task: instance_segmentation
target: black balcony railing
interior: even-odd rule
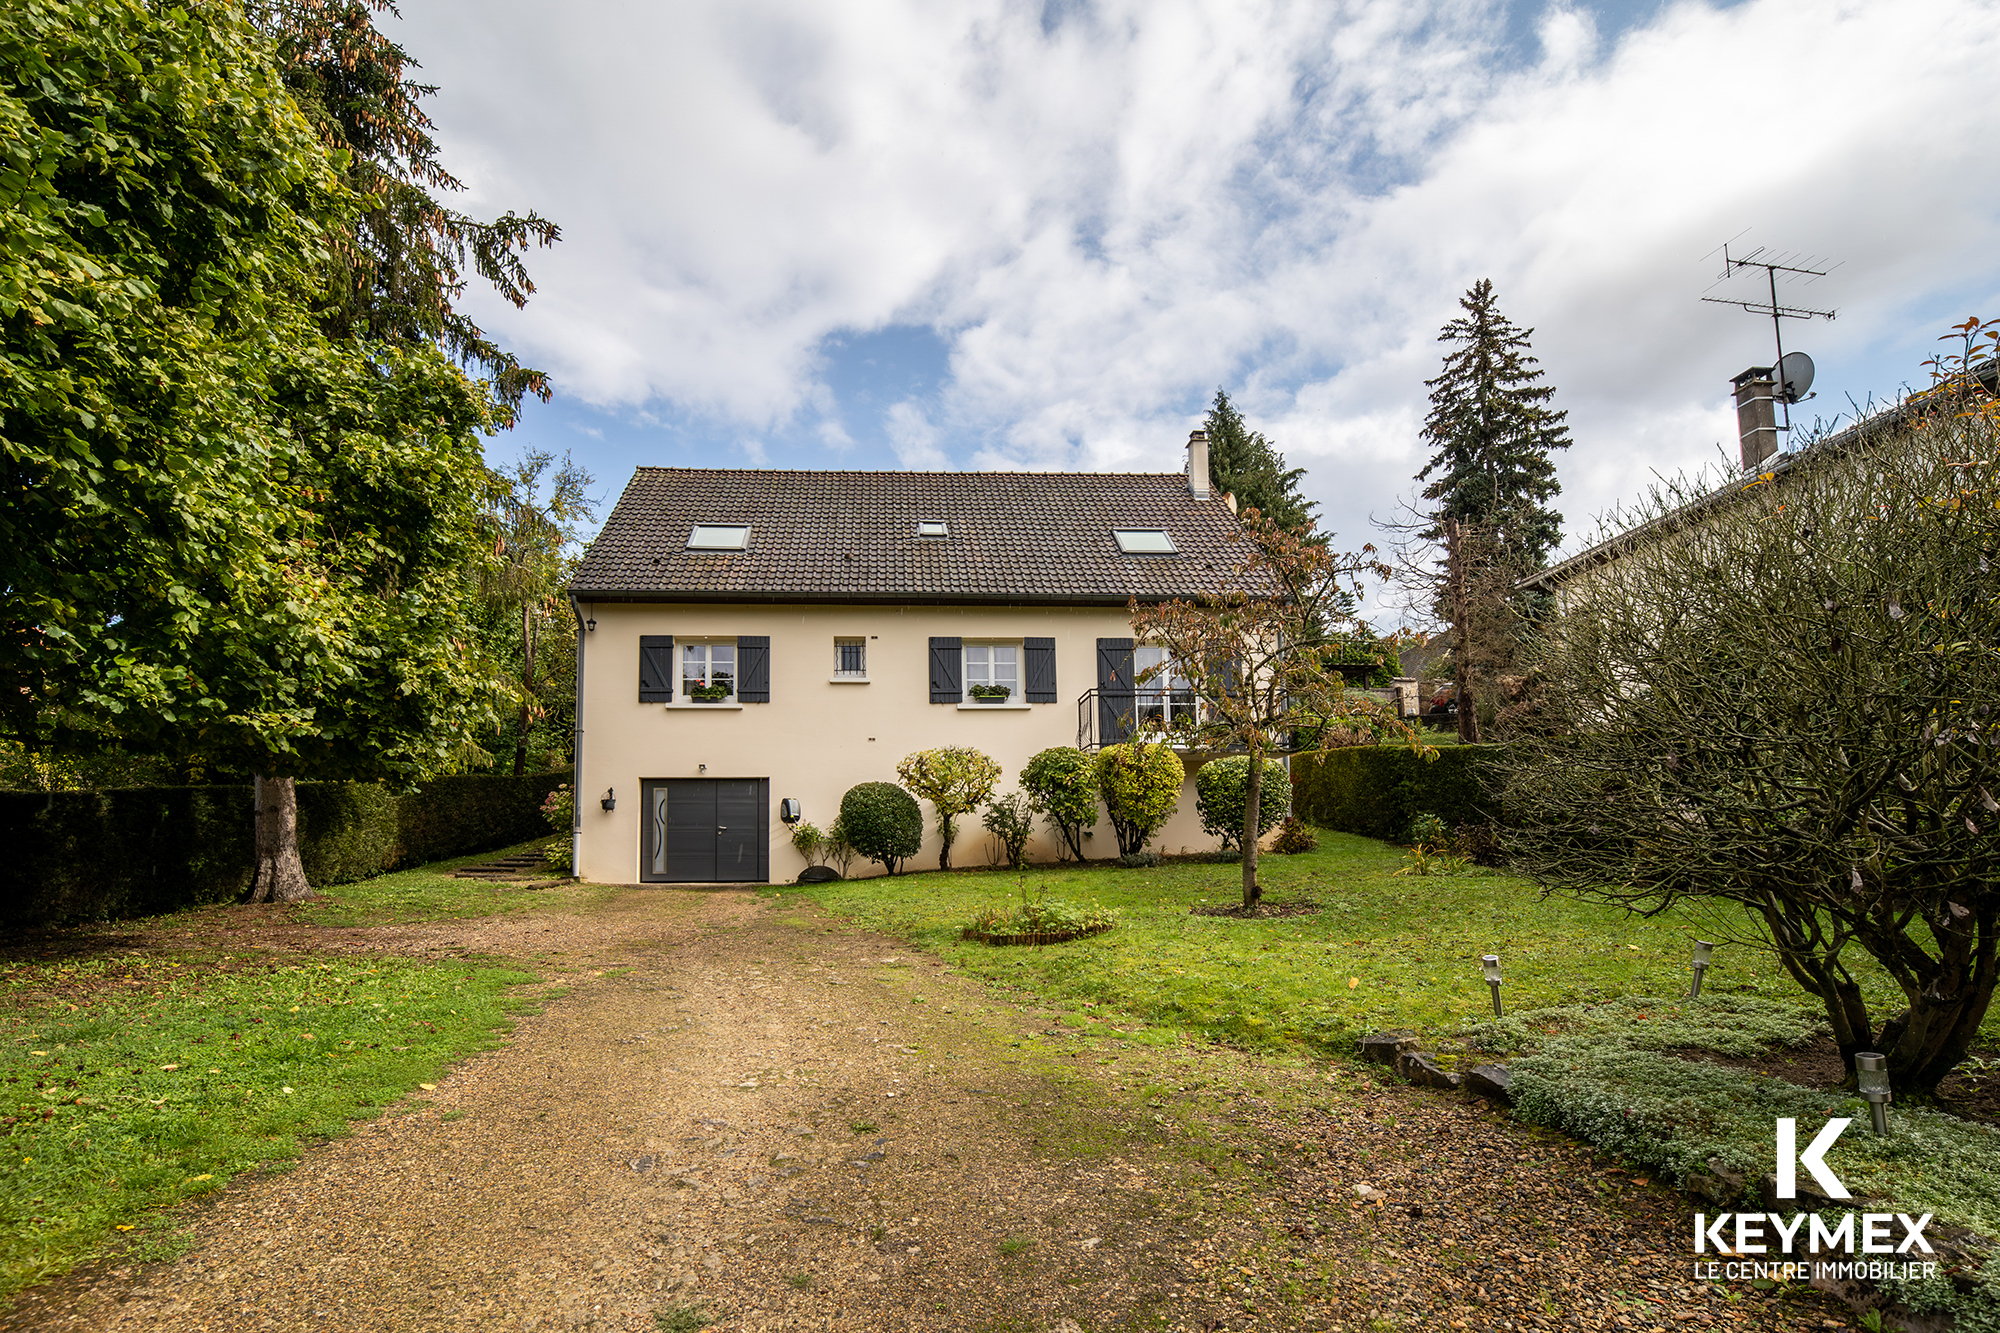
[[[1087,752],[1132,739],[1142,728],[1153,732],[1153,739],[1171,739],[1159,734],[1158,728],[1183,728],[1191,726],[1196,715],[1196,700],[1191,690],[1147,689],[1143,687],[1135,691],[1088,690],[1077,698],[1078,716],[1077,748]]]

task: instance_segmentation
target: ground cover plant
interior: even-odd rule
[[[303,1147],[435,1080],[449,1060],[496,1045],[522,1007],[511,988],[535,979],[526,973],[457,960],[419,961],[393,958],[271,959],[259,953],[170,957],[129,952],[93,958],[0,962],[0,1244],[0,1295],[54,1275],[125,1240],[144,1255],[172,1248],[161,1207],[218,1189],[239,1172],[296,1157]]]
[[[1414,1029],[1441,1044],[1491,1011],[1478,960],[1488,951],[1501,954],[1509,1010],[1603,1001],[1634,994],[1674,994],[1688,985],[1690,944],[1715,923],[1686,909],[1640,919],[1612,906],[1543,896],[1528,880],[1476,867],[1451,876],[1398,877],[1402,847],[1321,830],[1317,850],[1266,862],[1266,902],[1310,899],[1323,905],[1311,915],[1239,920],[1190,915],[1192,908],[1235,901],[1235,864],[1169,862],[1143,870],[1063,865],[1029,869],[1026,885],[1054,897],[1121,910],[1121,929],[1056,947],[998,950],[959,941],[959,930],[994,898],[993,879],[984,874],[931,874],[813,886],[806,891],[830,910],[936,951],[989,980],[1030,989],[1065,1003],[1090,1002],[1173,1041],[1182,1033],[1257,1048],[1292,1047],[1345,1056],[1364,1032],[1393,1027]],[[1795,1005],[1810,1003],[1768,957],[1746,948],[1719,950],[1703,993],[1759,995]],[[1893,993],[1886,977],[1862,974],[1876,995]],[[1989,1042],[2000,1043],[2000,1023],[1990,1022]]]

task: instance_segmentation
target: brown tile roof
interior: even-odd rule
[[[1249,548],[1231,539],[1237,520],[1220,498],[1194,499],[1180,473],[1155,474],[806,471],[639,468],[588,551],[571,584],[578,596],[600,600],[919,602],[1058,602],[1116,604],[1226,591],[1241,582],[1234,570]],[[684,548],[695,523],[750,525],[750,548],[741,552],[691,552]],[[1179,552],[1172,556],[1122,555],[1112,537],[1113,528],[1165,529]],[[947,520],[948,538],[917,538],[919,519]]]

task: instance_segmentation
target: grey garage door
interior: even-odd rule
[[[642,881],[680,883],[705,882],[766,882],[768,878],[768,779],[670,779],[643,782]]]

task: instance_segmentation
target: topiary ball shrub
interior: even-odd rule
[[[1274,839],[1270,850],[1274,853],[1288,855],[1299,854],[1315,850],[1318,845],[1316,836],[1310,827],[1294,815],[1286,815],[1278,836]]]
[[[884,781],[858,784],[843,795],[838,821],[848,843],[858,853],[883,864],[890,875],[897,874],[902,861],[918,853],[923,835],[923,816],[915,797],[900,787]]]
[[[1220,840],[1225,849],[1239,848],[1243,837],[1250,757],[1242,755],[1209,762],[1197,772],[1195,781],[1198,813],[1204,831]],[[1258,831],[1259,838],[1277,826],[1288,813],[1290,802],[1290,777],[1282,761],[1266,760],[1260,789]]]

